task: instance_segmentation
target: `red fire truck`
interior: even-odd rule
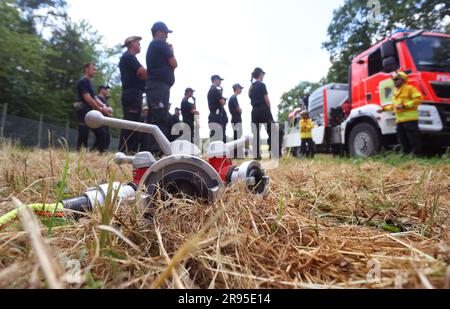
[[[424,94],[424,102],[419,108],[419,124],[427,152],[441,152],[450,146],[450,35],[420,31],[398,30],[390,37],[378,43],[353,59],[349,72],[350,85],[333,84],[322,87],[311,96],[309,109],[312,117],[317,126],[313,131],[313,137],[318,146],[326,150],[342,148],[354,156],[365,157],[371,156],[379,152],[383,147],[387,148],[396,144],[396,124],[393,112],[386,112],[379,114],[380,107],[391,103],[393,93],[395,90],[391,74],[397,70],[406,72],[409,76],[409,83],[417,87]],[[335,95],[330,95],[337,90],[348,92],[344,100],[341,95],[337,101]],[[296,148],[295,143],[287,142],[287,148]]]

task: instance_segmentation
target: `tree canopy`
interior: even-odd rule
[[[305,97],[304,93],[306,89],[311,93],[315,91],[316,89],[320,87],[320,83],[312,83],[308,81],[302,81],[294,88],[287,92],[283,94],[281,98],[281,102],[278,107],[279,108],[278,119],[279,122],[283,122],[287,121],[290,113],[296,108],[300,106],[300,102]]]
[[[334,11],[333,18],[328,30],[328,40],[322,45],[330,54],[330,58],[332,65],[326,78],[326,82],[348,82],[348,69],[353,57],[369,48],[374,44],[393,33],[397,28],[418,29],[425,29],[431,31],[444,32],[449,31],[449,25],[445,25],[445,21],[450,15],[450,2],[441,0],[380,0],[374,1],[346,0],[343,6]]]
[[[98,70],[97,76],[94,81],[95,85],[108,83],[112,86],[117,86],[116,67],[110,60],[120,51],[116,48],[106,48],[102,42],[102,38],[85,20],[77,23],[71,21],[68,17],[66,11],[67,7],[65,0],[2,0],[0,6],[0,104],[8,104],[8,110],[10,114],[37,119],[41,113],[45,119],[60,122],[75,121],[73,109],[76,82],[83,75],[82,68],[84,63],[93,62],[97,64]]]
[[[331,66],[327,74],[319,83],[321,85],[334,82],[347,83],[350,63],[355,56],[371,47],[372,45],[390,35],[398,28],[419,29],[425,29],[431,31],[450,33],[450,2],[441,0],[346,0],[344,4],[334,11],[332,20],[328,28],[328,40],[322,45],[330,54]],[[303,81],[296,87],[283,94],[280,105],[279,121],[284,121],[287,115],[295,105],[293,101],[287,100],[289,97],[297,99],[298,90],[306,83],[313,83]]]

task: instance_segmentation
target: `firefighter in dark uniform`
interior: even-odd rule
[[[109,104],[109,91],[110,87],[107,85],[102,85],[98,87],[98,93],[97,97],[108,109],[111,116],[113,112],[113,111]],[[105,135],[105,139],[104,144],[105,149],[109,149],[111,141],[109,127],[101,127],[104,131]],[[100,146],[101,145],[97,144],[92,147],[96,148],[99,148]]]
[[[96,140],[92,150],[97,150],[102,153],[107,150],[105,143],[106,138],[104,130],[101,128],[91,129],[85,124],[85,117],[91,110],[98,110],[105,116],[111,116],[109,108],[104,105],[96,96],[92,86],[92,80],[96,74],[96,65],[92,63],[88,63],[84,65],[84,76],[77,82],[77,89],[78,101],[75,107],[76,107],[79,121],[79,125],[77,145],[77,151],[88,147],[88,139],[90,130],[94,132]]]
[[[180,135],[176,134],[172,134],[173,129],[178,129],[178,124],[181,123],[180,116],[181,116],[181,112],[180,108],[175,108],[175,112],[173,115],[169,113],[168,118],[169,116],[169,133],[170,131],[169,141],[172,142],[176,141],[179,137],[180,139]]]
[[[121,101],[123,109],[124,120],[139,122],[142,108],[143,99],[143,95],[145,87],[145,81],[147,78],[147,70],[141,65],[136,56],[141,52],[141,47],[140,42],[142,38],[137,36],[133,36],[126,39],[122,47],[127,49],[120,59],[119,66],[121,75],[122,89],[122,94]],[[128,153],[137,153],[139,146],[139,134],[128,130],[122,130],[120,135],[119,150],[120,151]]]
[[[264,77],[266,73],[260,68],[256,68],[252,74],[252,84],[249,91],[249,96],[251,100],[251,104],[253,108],[252,113],[252,122],[256,127],[256,136],[257,140],[256,151],[256,160],[262,160],[260,142],[260,137],[261,125],[267,125],[267,132],[269,137],[268,142],[270,151],[271,150],[272,138],[272,124],[274,121],[271,110],[271,104],[268,96],[268,92],[266,86],[263,82]]]
[[[304,110],[306,111],[310,110],[309,109],[310,93],[309,90],[305,90],[304,93],[303,103],[304,105]]]
[[[175,70],[178,65],[177,61],[174,55],[174,50],[172,45],[167,42],[168,36],[172,32],[164,22],[158,22],[153,25],[152,30],[153,39],[148,48],[146,58],[148,74],[148,79],[146,84],[147,100],[149,108],[148,123],[159,127],[163,134],[169,139],[171,134],[170,129],[170,115],[169,111],[170,97],[170,90],[175,82]],[[160,154],[160,150],[153,136],[149,136],[150,151],[155,154]]]
[[[230,97],[228,105],[230,113],[232,117],[232,118],[231,122],[233,126],[234,136],[233,134],[234,142],[242,137],[243,130],[242,125],[242,110],[239,104],[238,97],[242,93],[243,87],[239,84],[235,84],[233,87],[234,94]],[[234,158],[238,160],[238,151],[236,148]]]
[[[222,130],[222,136],[221,140],[225,143],[227,142],[226,133],[226,127],[228,122],[228,118],[227,114],[225,110],[226,100],[223,96],[223,88],[221,87],[221,83],[223,80],[219,75],[215,75],[211,77],[212,85],[209,91],[208,96],[208,102],[210,113],[209,117],[210,131],[210,137],[216,136],[215,141],[220,140],[219,132],[216,132],[215,126],[219,125]],[[212,124],[216,124],[213,127]]]
[[[194,96],[195,89],[194,91],[192,88],[187,88],[185,91],[185,96],[181,104],[181,111],[183,118],[183,122],[189,127],[190,133],[190,142],[194,144],[195,132],[195,116],[200,114],[199,113],[196,109],[196,99]],[[193,102],[192,104],[190,101],[191,99]]]
[[[175,112],[172,116],[171,114],[171,121],[172,125],[175,125],[181,122],[180,118],[181,114],[181,112],[180,108],[175,108]]]

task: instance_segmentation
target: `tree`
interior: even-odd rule
[[[42,97],[45,92],[45,71],[47,63],[46,58],[51,51],[43,40],[37,36],[29,32],[29,28],[27,22],[22,19],[20,13],[14,1],[8,0],[0,2],[0,103],[10,103],[10,111],[16,114],[21,113],[28,116],[39,116],[34,113],[34,106],[33,102],[38,102]]]
[[[67,4],[65,0],[15,0],[16,4],[22,14],[23,19],[24,19],[29,27],[30,33],[38,34],[41,36],[45,30],[49,28],[51,29],[57,27],[61,20],[65,20],[67,17],[66,8],[67,10]],[[39,32],[37,28],[41,28]]]
[[[95,88],[101,84],[107,84],[115,81],[113,76],[117,70],[115,65],[109,62],[109,59],[117,54],[117,49],[109,49],[102,44],[102,38],[85,20],[78,23],[73,23],[69,20],[64,23],[63,29],[55,29],[49,43],[56,52],[49,56],[51,65],[47,66],[47,73],[49,93],[49,98],[48,106],[54,110],[53,117],[67,119],[67,115],[73,115],[73,104],[76,98],[76,84],[82,75],[82,71],[83,65],[89,62],[97,64],[97,75],[93,82]],[[73,116],[71,120],[75,120]]]
[[[86,22],[74,23],[68,19],[66,12],[66,4],[64,0],[1,0],[0,5],[0,104],[9,104],[8,112],[12,114],[37,119],[42,113],[45,119],[64,123],[69,120],[76,122],[73,106],[75,99],[75,86],[77,81],[82,75],[82,68],[84,63],[93,62],[97,64],[98,70],[97,77],[94,81],[94,86],[108,82],[113,88],[118,83],[117,70],[114,58],[120,51],[117,47],[108,48],[102,44],[102,37]]]
[[[278,107],[279,111],[278,116],[278,120],[281,124],[288,120],[289,115],[295,108],[299,107],[300,101],[304,98],[304,94],[305,90],[309,90],[310,93],[314,92],[317,88],[321,87],[319,83],[313,83],[306,81],[302,81],[294,88],[287,92],[283,94],[281,98],[281,102]]]
[[[348,82],[348,69],[353,58],[358,54],[369,48],[378,41],[389,35],[397,28],[424,29],[432,31],[449,32],[449,26],[444,22],[450,15],[450,5],[448,1],[438,0],[398,0],[394,1],[386,0],[373,1],[347,0],[343,6],[334,11],[333,19],[328,29],[329,40],[322,45],[330,54],[330,58],[332,65],[326,78],[326,82]]]

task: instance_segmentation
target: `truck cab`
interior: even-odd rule
[[[396,71],[405,71],[409,76],[409,83],[421,91],[424,96],[424,102],[419,108],[419,125],[428,149],[441,149],[450,146],[450,35],[420,31],[398,30],[390,37],[380,42],[353,59],[350,69],[350,102],[352,112],[345,126],[345,134],[343,138],[347,140],[350,153],[359,156],[369,156],[376,153],[382,146],[386,146],[395,141],[396,125],[393,112],[386,112],[378,116],[375,111],[381,106],[391,104],[395,89],[392,79],[392,73]],[[353,132],[358,125],[357,132]],[[365,124],[364,128],[360,125]]]

